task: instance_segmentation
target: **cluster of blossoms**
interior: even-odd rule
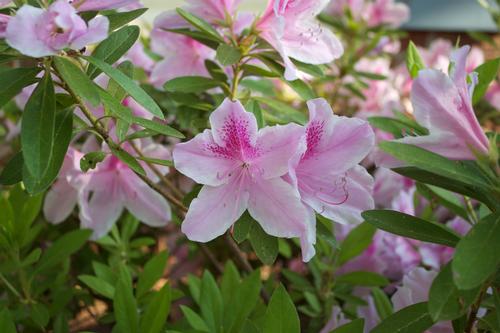
[[[121,143],[121,149],[137,159],[151,182],[156,185],[171,170],[166,166],[152,167],[143,157],[172,161],[176,171],[203,186],[188,208],[182,223],[182,232],[192,241],[208,242],[228,232],[246,211],[270,235],[283,238],[300,238],[303,262],[309,262],[315,255],[317,214],[338,223],[334,226],[336,237],[342,242],[363,220],[361,212],[382,207],[418,217],[427,202],[416,194],[416,182],[390,171],[403,163],[376,149],[376,142],[389,141],[415,145],[453,160],[475,160],[477,155],[489,155],[490,143],[474,113],[472,98],[477,76],[473,71],[485,58],[478,49],[466,46],[455,50],[450,42],[439,40],[420,52],[429,68],[421,70],[414,79],[401,66],[393,70],[390,54],[399,53],[398,41],[381,40],[376,48],[353,66],[355,73],[369,73],[386,79],[371,81],[360,89],[364,98],[350,95],[348,87],[358,80],[353,73],[324,88],[325,95],[349,95],[345,107],[354,110],[350,117],[334,114],[343,111],[331,106],[327,97],[307,100],[308,120],[305,124],[259,126],[257,117],[243,106],[244,94],[238,91],[239,74],[237,66],[224,66],[222,75],[229,77],[234,89],[221,98],[220,87],[212,88],[218,95],[208,119],[210,127],[186,142],[160,141],[149,138],[136,138],[127,142],[118,140],[118,123],[112,119],[105,124],[110,138]],[[350,15],[370,27],[398,27],[410,18],[408,7],[392,0],[347,0],[343,1],[271,0],[261,16],[238,11],[239,0],[190,0],[183,9],[206,21],[229,44],[234,42],[245,54],[271,53],[283,66],[282,81],[314,80],[300,69],[300,64],[325,65],[329,74],[341,74],[340,66],[332,63],[343,55],[344,48],[340,40],[316,18],[322,11],[334,16]],[[94,241],[105,236],[119,219],[125,209],[146,225],[161,228],[172,220],[173,213],[168,201],[135,173],[128,164],[113,154],[113,147],[106,141],[99,143],[92,137],[77,136],[73,140],[56,181],[45,197],[43,214],[54,225],[65,221],[77,207],[82,228],[92,229]],[[0,37],[21,54],[35,58],[59,55],[87,54],[87,47],[108,38],[110,23],[106,16],[98,15],[87,22],[80,16],[82,12],[141,7],[137,0],[55,0],[46,9],[24,5],[12,16],[0,14]],[[387,277],[392,283],[387,287],[396,310],[426,300],[430,285],[437,273],[453,256],[453,249],[406,238],[378,230],[367,249],[337,270],[336,275],[360,271],[374,272]],[[163,93],[166,82],[179,77],[211,77],[207,62],[218,63],[217,52],[193,34],[185,33],[192,25],[177,12],[173,11],[157,16],[150,37],[150,50],[138,41],[119,62],[131,62],[145,74],[144,81]],[[426,135],[397,138],[370,126],[368,119],[372,116],[395,117],[394,110],[399,110],[428,131]],[[366,318],[368,331],[380,321],[372,295],[365,287],[354,291],[367,305],[357,308],[357,316]],[[432,213],[444,224],[463,236],[471,227],[466,221],[443,209]],[[135,116],[159,123],[133,97],[125,96],[119,102]],[[331,320],[322,332],[327,332],[348,321],[340,308],[334,305]],[[81,164],[87,153],[100,152],[102,158],[94,169],[82,171]],[[103,119],[109,116],[103,107],[79,105],[92,113],[86,124],[92,126],[92,119]],[[485,97],[494,107],[499,108],[499,85],[495,83]],[[21,110],[35,87],[27,86],[16,101]],[[265,71],[265,63],[260,57],[249,57],[245,63]],[[428,332],[453,332],[450,322],[441,322]],[[97,86],[105,89],[109,82],[103,75],[93,79]],[[78,108],[74,114],[83,119],[88,115]],[[9,6],[10,1],[0,1],[0,8]],[[63,87],[59,76],[53,79]]]

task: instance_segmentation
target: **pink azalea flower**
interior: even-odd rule
[[[253,114],[246,112],[239,101],[235,102],[226,99],[219,108],[210,115],[211,130],[206,130],[188,142],[178,144],[175,148],[173,154],[176,169],[204,186],[199,195],[191,204],[181,229],[192,241],[207,242],[223,234],[247,210],[268,234],[278,237],[301,237],[304,261],[309,260],[315,253],[312,245],[313,231],[307,223],[308,214],[296,190],[281,178],[289,171],[289,161],[296,152],[303,136],[303,128],[297,124],[269,127],[258,130],[256,120]]]
[[[8,6],[12,1],[13,0],[0,0],[0,8],[3,8]]]
[[[292,58],[310,64],[322,64],[329,63],[340,57],[343,53],[343,46],[337,38],[328,28],[324,27],[316,20],[316,16],[326,7],[329,1],[325,0],[312,1],[308,0],[269,0],[268,6],[264,14],[257,23],[256,27],[260,32],[260,36],[268,42],[281,56],[286,67],[285,76],[286,80],[293,80],[298,78],[298,70],[290,59]]]
[[[77,13],[75,9],[64,0],[59,0],[55,2],[46,10],[26,5],[17,11],[16,16],[12,17],[7,27],[6,36],[6,40],[9,45],[24,54],[33,57],[40,57],[54,55],[60,51],[67,48],[78,50],[83,49],[86,45],[100,42],[106,38],[109,26],[109,22],[107,18],[103,16],[99,16],[86,23]]]
[[[144,45],[140,42],[135,43],[132,47],[123,58],[125,60],[131,61],[135,66],[143,69],[148,73],[152,71],[154,67],[155,63],[151,58],[145,51]]]
[[[449,76],[438,70],[428,69],[422,70],[414,81],[411,95],[415,118],[420,124],[429,129],[430,134],[426,136],[408,137],[394,141],[403,143],[416,145],[452,159],[463,160],[475,159],[472,149],[487,155],[489,143],[474,113],[471,101],[473,85],[469,86],[467,82],[466,61],[467,55],[470,48],[466,46],[452,53],[453,68]],[[398,163],[382,157],[378,161],[385,166],[394,166]]]
[[[428,293],[434,279],[437,275],[437,272],[433,271],[428,271],[421,267],[417,267],[407,274],[403,279],[402,287],[398,287],[396,292],[392,297],[392,301],[394,306],[394,310],[397,311],[414,304],[427,301],[428,299]],[[440,322],[435,325],[424,333],[452,333],[453,329],[450,321]]]
[[[372,27],[385,24],[394,27],[399,27],[404,23],[409,20],[410,14],[409,7],[405,4],[401,3],[397,3],[393,0],[374,0],[373,2],[369,2],[364,10],[362,14],[368,25]]]
[[[297,153],[291,164],[292,168],[287,180],[297,187],[303,201],[309,208],[312,220],[314,221],[314,214],[312,210],[336,222],[344,224],[362,222],[361,211],[375,208],[372,196],[373,179],[364,168],[358,165],[367,155],[374,145],[374,135],[368,123],[360,119],[335,116],[325,99],[316,99],[308,102],[310,118],[309,122],[306,126],[306,146]]]
[[[408,178],[402,176],[389,169],[385,168],[378,168],[375,172],[374,176],[375,180],[373,195],[375,202],[377,206],[386,208],[391,206],[393,201],[401,191],[406,190],[410,190],[410,188],[414,186],[414,181]]]
[[[330,14],[336,16],[340,16],[345,14],[346,9],[349,9],[354,18],[359,18],[364,10],[365,4],[365,0],[334,0],[336,1],[331,1],[325,11]]]
[[[485,98],[496,110],[500,110],[500,84],[496,81],[495,81],[490,88],[485,96]]]
[[[8,23],[10,20],[11,16],[0,14],[0,39],[3,38],[5,38],[6,34],[6,31]]]
[[[136,5],[140,4],[140,0],[68,0],[68,2],[74,6],[79,12],[90,11],[96,11],[113,9],[117,9],[128,6],[132,5]]]
[[[93,230],[92,240],[99,239],[107,233],[122,214],[124,208],[141,221],[146,224],[153,227],[163,227],[171,218],[171,212],[169,204],[162,196],[148,186],[125,164],[112,155],[107,156],[104,161],[98,164],[97,168],[84,173],[80,171],[79,163],[83,154],[73,149],[70,149],[58,179],[47,195],[44,204],[44,212],[48,222],[59,223],[65,220],[71,213],[77,203],[80,209],[79,215],[82,228],[87,228]],[[148,156],[169,159],[169,151],[159,145],[150,143],[141,150]],[[91,151],[99,147],[92,147]],[[167,172],[163,168],[161,172]]]
[[[215,51],[189,37],[165,31],[161,29],[170,27],[170,17],[162,15],[155,20],[154,28],[151,38],[151,47],[154,52],[163,57],[163,59],[155,65],[151,73],[150,82],[155,85],[160,87],[166,82],[176,77],[185,76],[210,76],[205,66],[205,60],[215,58]]]
[[[188,5],[185,9],[190,12],[204,19],[209,22],[214,23],[218,21],[225,21],[227,16],[233,17],[241,0],[187,0]]]

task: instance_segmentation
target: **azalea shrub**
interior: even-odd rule
[[[270,0],[258,15],[239,10],[239,0],[189,0],[180,8],[160,14],[150,26],[140,18],[147,11],[138,0],[0,0],[0,332],[112,332],[117,333],[204,332],[419,333],[500,332],[500,192],[498,134],[500,101],[499,58],[486,60],[482,49],[439,38],[417,47],[399,27],[411,17],[407,5],[391,0]],[[488,36],[470,35],[494,43]]]

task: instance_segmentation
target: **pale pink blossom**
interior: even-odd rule
[[[375,182],[373,194],[374,199],[377,206],[385,208],[390,207],[393,201],[398,195],[402,190],[407,191],[411,189],[414,185],[414,181],[410,179],[400,175],[391,170],[387,168],[378,168],[374,174]]]
[[[500,83],[496,81],[495,81],[489,89],[485,96],[485,98],[496,110],[500,110]]]
[[[7,26],[11,18],[12,17],[4,14],[0,14],[0,39],[3,38],[5,38]]]
[[[92,239],[99,239],[108,232],[120,217],[125,208],[142,222],[153,227],[160,227],[166,225],[171,218],[171,210],[169,205],[163,197],[147,185],[125,164],[112,155],[107,156],[96,168],[85,173],[80,171],[79,163],[84,154],[70,148],[58,179],[47,195],[44,204],[44,213],[48,221],[52,223],[59,223],[65,220],[78,204],[81,227],[93,230]],[[143,154],[156,158],[169,159],[170,155],[167,149],[157,144],[150,143],[142,148]],[[87,151],[92,151],[99,147],[94,144],[87,144]],[[149,176],[155,180],[151,170],[148,170]],[[166,174],[167,170],[164,167],[161,172]],[[136,143],[141,148],[140,141]]]
[[[429,271],[421,267],[417,267],[407,274],[403,279],[402,286],[400,286],[392,297],[392,301],[394,306],[394,310],[397,311],[414,304],[427,301],[428,299],[428,293],[434,279],[437,275],[437,271]],[[450,321],[440,322],[435,325],[424,333],[452,333],[453,329]]]
[[[210,76],[205,66],[205,61],[215,59],[215,51],[189,37],[162,30],[169,27],[170,17],[163,15],[156,18],[151,38],[151,46],[153,51],[164,58],[154,66],[150,78],[150,82],[156,86],[160,87],[166,82],[174,78],[184,76]]]
[[[374,135],[368,123],[360,119],[335,116],[325,99],[316,99],[308,102],[310,119],[306,127],[306,145],[298,151],[291,163],[291,170],[287,180],[297,187],[303,202],[309,207],[310,213],[314,216],[313,210],[322,215],[336,222],[345,224],[361,222],[361,211],[375,208],[372,196],[373,179],[359,163],[367,156],[374,144]]]
[[[363,11],[362,15],[368,25],[372,27],[380,25],[388,25],[392,27],[398,27],[409,20],[410,16],[410,12],[409,7],[405,4],[401,3],[397,3],[393,0],[375,0],[368,3]]]
[[[262,37],[279,53],[283,60],[286,68],[285,77],[288,80],[293,80],[298,78],[298,70],[290,59],[294,59],[311,64],[323,64],[330,63],[341,56],[343,53],[343,46],[334,34],[327,28],[323,26],[316,20],[316,16],[327,6],[329,0],[320,0],[316,1],[304,0],[269,0],[267,8],[264,14],[257,22],[256,27]]]
[[[321,329],[320,333],[329,333],[335,329],[350,322],[345,316],[342,310],[339,306],[334,305],[332,309],[332,312],[330,318],[325,326]]]
[[[233,102],[227,99],[210,116],[211,130],[206,130],[188,142],[178,144],[175,148],[173,154],[176,169],[204,186],[196,199],[193,200],[182,226],[182,230],[192,241],[207,242],[225,233],[247,209],[251,216],[261,225],[265,232],[273,236],[290,238],[297,237],[301,238],[304,261],[309,260],[314,254],[313,244],[315,235],[309,222],[306,207],[302,204],[298,192],[281,177],[289,172],[289,162],[297,150],[303,136],[304,130],[301,126],[294,124],[270,127],[258,130],[254,114],[246,112],[239,101]]]
[[[51,5],[47,10],[26,5],[17,11],[16,16],[12,17],[7,27],[6,34],[6,40],[9,45],[24,54],[33,57],[40,57],[54,55],[67,48],[78,50],[82,49],[87,45],[99,42],[105,39],[107,35],[109,26],[109,22],[107,18],[103,16],[99,16],[89,21],[88,24],[79,16],[74,8],[64,0],[58,0]]]
[[[96,11],[113,9],[117,9],[128,6],[133,5],[137,5],[141,2],[138,0],[68,0],[68,2],[72,4],[77,10],[81,12],[88,11]]]
[[[340,16],[344,15],[346,10],[349,9],[352,15],[355,19],[359,19],[365,7],[365,0],[332,0],[326,9],[325,12],[332,15],[336,16]]]
[[[413,144],[452,159],[463,160],[476,159],[473,150],[487,155],[489,143],[474,113],[471,100],[474,84],[469,85],[467,80],[466,61],[470,48],[465,46],[452,53],[453,66],[449,76],[438,70],[428,69],[422,70],[414,81],[411,95],[415,118],[419,124],[429,129],[429,136],[406,137],[394,141],[409,144]],[[398,162],[380,156],[378,162],[384,166],[391,166],[398,165]],[[473,76],[472,83],[476,80]]]
[[[0,8],[3,8],[8,6],[12,1],[13,0],[0,0]]]
[[[144,69],[148,74],[152,71],[155,65],[154,61],[145,51],[144,45],[140,42],[136,42],[123,58],[125,60],[132,62],[134,66]]]

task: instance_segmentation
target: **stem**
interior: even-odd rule
[[[471,309],[471,311],[467,321],[466,327],[464,332],[467,333],[473,333],[474,326],[474,322],[475,324],[477,318],[477,314],[486,291],[487,290],[483,289],[480,294],[478,299],[473,305]]]
[[[473,224],[477,224],[479,221],[479,219],[475,211],[471,201],[470,198],[464,196],[464,200],[466,205],[466,209],[471,220],[472,220]]]
[[[231,233],[227,233],[225,237],[226,244],[227,244],[232,252],[236,257],[247,272],[249,273],[253,272],[253,269],[246,257],[242,252],[230,234]]]
[[[21,295],[15,288],[5,277],[1,272],[0,274],[0,279],[13,294],[20,299],[24,299],[23,298]]]
[[[233,66],[233,80],[231,90],[230,98],[232,101],[236,101],[237,92],[240,78],[240,73],[241,69],[240,67],[240,63],[239,63]]]

